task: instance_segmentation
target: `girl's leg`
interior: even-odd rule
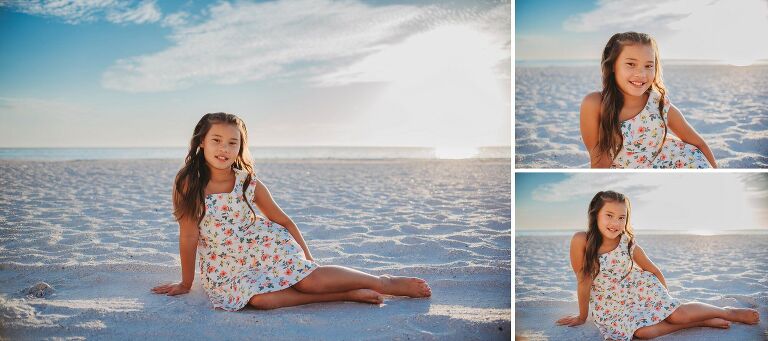
[[[735,308],[727,307],[723,308],[703,303],[695,302],[689,302],[681,305],[669,316],[664,320],[673,324],[683,324],[707,320],[713,318],[720,318],[734,322],[739,322],[747,324],[756,324],[759,320],[759,314],[755,309],[741,308]]]
[[[302,280],[293,286],[297,290],[306,293],[329,293],[342,292],[357,289],[371,289],[383,294],[399,296],[422,297],[427,297],[431,295],[431,290],[427,284],[423,279],[410,277],[388,276],[376,276],[352,269],[340,266],[328,265],[330,266],[320,266]]]
[[[677,331],[682,329],[694,327],[708,327],[721,328],[725,329],[730,327],[730,322],[719,318],[706,319],[707,320],[681,324],[673,324],[663,320],[659,323],[651,326],[641,327],[635,331],[634,336],[640,339],[651,339]]]
[[[257,309],[273,309],[300,305],[312,303],[338,301],[350,301],[366,303],[379,304],[383,302],[383,295],[372,290],[364,289],[353,290],[345,292],[325,294],[309,294],[300,292],[291,287],[279,291],[255,295],[250,298],[249,304]]]

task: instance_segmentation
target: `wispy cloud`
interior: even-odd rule
[[[138,24],[158,22],[161,19],[162,15],[154,1],[144,1],[135,8],[128,8],[118,11],[112,11],[108,12],[106,17],[108,21],[115,23],[134,23]]]
[[[533,191],[532,197],[534,200],[546,202],[565,202],[586,197],[590,198],[599,191],[604,190],[611,190],[628,193],[646,193],[658,187],[656,184],[659,177],[651,174],[600,174],[600,176],[590,173],[579,173],[571,176],[559,182],[543,185]]]
[[[641,27],[651,27],[670,24],[690,15],[702,7],[708,5],[706,1],[675,0],[659,2],[642,2],[634,0],[599,0],[597,8],[592,11],[575,15],[566,20],[562,25],[566,30],[580,32],[591,32],[605,29],[618,30],[626,29],[628,24]]]
[[[413,78],[427,76],[432,73],[454,72],[465,67],[467,63],[475,63],[475,69],[492,70],[501,62],[510,58],[509,11],[508,6],[499,6],[484,12],[469,11],[458,20],[446,15],[441,18],[441,24],[431,29],[412,35],[396,44],[375,47],[377,51],[352,64],[314,78],[313,81],[324,86],[334,86],[360,82],[385,82],[407,78]],[[500,72],[498,77],[508,77],[508,73]]]
[[[190,17],[190,13],[183,11],[170,14],[166,16],[162,19],[161,25],[165,27],[179,27],[183,26],[187,24]]]
[[[614,190],[628,195],[632,204],[635,225],[647,228],[654,228],[672,226],[703,229],[740,228],[763,228],[768,225],[768,215],[764,206],[768,200],[768,178],[763,174],[676,174],[642,173],[612,174],[578,173],[571,176],[565,180],[540,186],[533,191],[532,198],[546,206],[582,202],[585,209],[594,194],[602,190]]]
[[[216,4],[206,11],[211,14],[205,21],[192,25],[182,24],[184,16],[180,14],[176,24],[170,24],[176,19],[168,19],[168,25],[175,28],[169,39],[173,42],[172,46],[158,53],[121,59],[104,72],[101,83],[106,88],[131,92],[152,92],[182,89],[199,83],[235,84],[279,75],[297,66],[307,67],[308,71],[340,72],[336,68],[317,67],[318,63],[326,63],[342,70],[365,56],[373,54],[418,32],[423,32],[442,24],[464,21],[475,21],[478,27],[485,28],[489,23],[496,24],[504,18],[504,10],[498,8],[473,11],[453,11],[434,6],[391,5],[373,6],[357,1],[299,0],[258,3],[242,2]],[[507,27],[509,5],[500,5],[506,8]],[[318,74],[307,74],[307,79]]]
[[[111,0],[70,0],[48,1],[30,1],[17,0],[13,1],[0,1],[0,7],[8,7],[16,11],[27,14],[55,18],[71,24],[104,20],[114,23],[132,23],[139,24],[157,22],[162,16],[161,12],[153,0],[147,0],[139,2]]]
[[[575,14],[564,21],[563,27],[566,31],[577,32],[597,32],[606,34],[605,41],[614,32],[635,31],[649,33],[655,36],[661,47],[663,58],[711,59],[746,64],[762,58],[768,58],[768,40],[752,38],[757,34],[768,31],[768,0],[742,0],[738,1],[716,0],[707,1],[691,0],[649,1],[619,0],[600,0],[595,9],[585,13]]]

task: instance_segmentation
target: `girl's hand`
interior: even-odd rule
[[[181,283],[174,284],[165,284],[157,286],[151,289],[154,293],[159,294],[165,294],[169,296],[173,296],[183,294],[189,293],[190,287],[186,286]]]
[[[580,325],[585,323],[586,319],[587,318],[581,318],[580,316],[576,315],[570,315],[572,316],[567,316],[560,319],[555,322],[559,325],[566,325],[570,327],[572,327]]]

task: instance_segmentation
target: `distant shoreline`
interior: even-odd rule
[[[454,148],[409,147],[249,147],[253,160],[389,160],[406,159],[415,160],[470,159],[474,160],[483,159],[511,159],[511,146],[490,146],[488,147]],[[19,148],[0,148],[0,160],[39,161],[60,161],[150,159],[182,160],[187,156],[187,147],[96,147],[74,148],[67,147],[39,148]]]
[[[654,229],[648,230],[640,229],[636,229],[634,234],[647,235],[680,235],[703,236],[741,235],[768,235],[768,229],[753,229],[731,230],[716,231],[704,230],[672,230]],[[583,229],[557,230],[527,230],[515,229],[515,237],[542,236],[569,236],[578,231],[583,231]]]
[[[556,60],[515,60],[515,67],[538,67],[559,66],[566,67],[589,66],[599,68],[600,60],[596,59],[570,60]],[[701,60],[679,59],[662,59],[661,63],[664,67],[669,66],[709,66],[744,67],[746,66],[734,66],[723,61],[719,60]],[[758,60],[746,67],[758,66],[764,66],[768,65],[768,60]]]

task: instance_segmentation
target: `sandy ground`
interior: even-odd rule
[[[664,67],[664,80],[671,101],[683,114],[686,119],[709,145],[720,167],[727,168],[768,168],[768,91],[768,65],[744,67],[724,66],[689,66],[673,65]],[[599,65],[593,67],[518,67],[515,71],[516,82],[515,93],[515,165],[521,168],[588,168],[588,155],[582,142],[579,127],[579,106],[585,94],[602,89]]]
[[[656,340],[763,340],[768,339],[768,262],[768,235],[734,235],[712,236],[674,235],[644,235],[638,230],[636,239],[651,260],[657,265],[664,275],[671,295],[684,302],[697,301],[719,306],[747,307],[757,309],[762,316],[759,325],[747,325],[735,323],[727,330],[708,328],[695,328],[683,330],[661,337]],[[515,336],[532,340],[600,340],[601,336],[591,317],[584,325],[576,327],[556,326],[555,321],[561,317],[578,313],[575,277],[569,263],[570,236],[515,236]]]
[[[261,161],[256,170],[283,209],[297,222],[315,258],[322,264],[344,265],[376,274],[412,275],[426,278],[434,291],[431,299],[390,298],[381,306],[352,303],[328,303],[266,311],[248,308],[232,313],[213,309],[198,280],[188,295],[173,297],[151,294],[150,288],[159,283],[179,280],[178,227],[171,215],[170,188],[180,160],[63,161],[59,162],[0,161],[0,336],[4,339],[87,338],[104,339],[188,339],[192,338],[239,339],[507,339],[511,338],[510,160],[441,161],[393,160],[371,161]],[[26,297],[24,290],[41,280],[53,285],[54,292],[43,298]]]

